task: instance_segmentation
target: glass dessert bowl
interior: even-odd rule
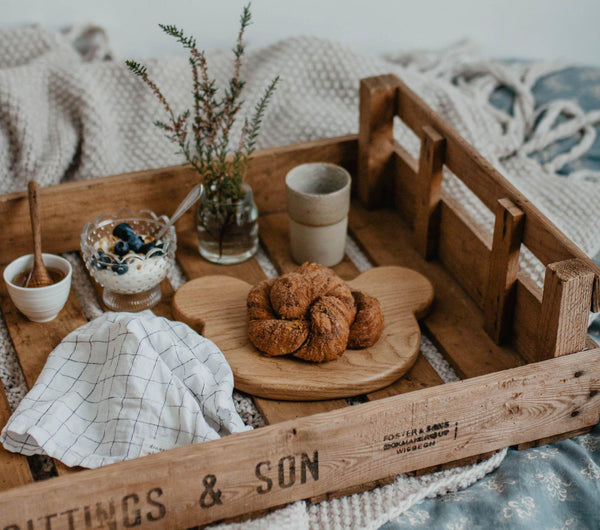
[[[102,214],[94,221],[86,224],[81,235],[81,249],[87,269],[94,278],[103,288],[103,301],[108,308],[115,311],[139,311],[155,306],[161,299],[160,283],[173,265],[176,247],[176,235],[173,225],[158,241],[155,237],[168,221],[168,216],[159,216],[148,210],[134,212],[128,209],[122,209],[113,215]]]

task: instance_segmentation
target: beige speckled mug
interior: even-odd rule
[[[326,266],[333,266],[343,260],[347,230],[347,222],[350,200],[351,177],[347,170],[337,165],[328,163],[307,163],[295,167],[286,174],[287,202],[290,227],[290,242],[292,258],[298,264],[308,261],[316,262]]]

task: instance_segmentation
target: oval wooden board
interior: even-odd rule
[[[268,357],[262,354],[248,341],[247,332],[246,299],[251,285],[241,280],[226,276],[208,276],[189,281],[177,291],[173,300],[173,313],[176,318],[194,327],[201,318],[205,323],[204,335],[220,347],[232,368],[236,388],[259,397],[293,401],[320,400],[349,397],[374,391],[389,385],[403,375],[414,363],[419,352],[420,332],[416,317],[424,315],[433,299],[433,287],[427,278],[413,270],[390,266],[370,269],[348,283],[353,287],[378,298],[382,306],[385,320],[385,328],[378,342],[370,348],[359,350],[348,350],[337,360],[319,364],[306,362],[292,356]]]

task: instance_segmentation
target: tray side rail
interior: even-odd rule
[[[509,343],[526,360],[530,362],[583,350],[594,345],[586,334],[589,311],[600,311],[600,269],[448,124],[396,76],[386,75],[361,80],[360,92],[360,118],[358,172],[355,189],[360,202],[369,209],[389,206],[389,197],[395,197],[395,204],[413,227],[415,247],[426,260],[439,259],[475,301],[483,313],[484,328],[497,344]],[[441,189],[444,165],[459,178],[495,215],[494,231],[490,235],[476,225],[461,205]],[[518,262],[521,245],[525,245],[547,268],[543,293],[529,277],[519,271]],[[393,138],[393,120],[396,115],[421,139],[419,161]]]
[[[80,251],[80,236],[85,223],[92,221],[102,213],[113,213],[118,209],[127,207],[135,211],[148,208],[158,214],[171,215],[188,192],[198,181],[197,174],[186,165],[146,170],[44,187],[39,191],[42,225],[42,237],[45,252],[56,253]],[[288,170],[301,163],[326,161],[341,165],[354,174],[356,170],[357,135],[350,135],[260,150],[253,154],[248,163],[246,178],[253,189],[255,201],[262,215],[286,211],[285,185],[284,177]],[[27,192],[22,191],[0,195],[0,264],[6,264],[17,257],[31,252],[31,239]],[[195,229],[195,218],[191,210],[176,223],[177,232]]]
[[[76,528],[110,523],[116,528],[126,527],[139,515],[142,528],[184,528],[319,495],[384,477],[471,456],[565,431],[571,431],[597,423],[600,400],[600,349],[594,349],[490,374],[342,409],[288,421],[213,441],[184,447],[88,471],[16,488],[0,493],[0,527],[27,527],[28,521],[52,520],[52,528]]]

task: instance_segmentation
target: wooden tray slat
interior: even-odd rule
[[[480,309],[484,308],[491,256],[492,235],[486,232],[472,222],[469,216],[458,202],[443,192],[440,207],[442,221],[440,226],[438,258],[445,268],[469,295]],[[541,309],[542,291],[527,275],[519,273],[516,281],[513,322],[510,326],[512,340],[511,345],[527,362],[536,362],[537,358],[539,313]],[[402,211],[406,223],[411,224],[410,212]]]
[[[33,478],[29,466],[27,458],[25,456],[7,451],[0,444],[0,491],[7,490],[11,488],[24,485],[33,482]],[[2,384],[0,384],[0,429],[4,427],[9,419],[11,412]]]
[[[434,285],[435,299],[432,312],[422,321],[435,343],[446,356],[460,378],[468,378],[521,365],[524,361],[510,348],[496,345],[483,330],[483,317],[472,300],[456,283],[449,274],[438,262],[425,262],[411,245],[412,234],[406,224],[398,214],[390,210],[380,210],[369,212],[355,203],[350,214],[350,229],[371,260],[379,265],[399,265],[412,268],[426,275]]]
[[[250,432],[234,434],[223,439],[188,446],[77,474],[6,491],[0,495],[0,528],[16,523],[25,527],[25,514],[35,520],[68,508],[80,508],[75,514],[78,526],[84,519],[83,507],[97,502],[103,506],[133,495],[158,501],[163,508],[161,524],[176,528],[184,528],[233,516],[374,481],[394,473],[406,472],[480,454],[511,445],[589,426],[598,421],[598,395],[590,392],[597,388],[600,365],[600,350],[586,351],[463,381],[452,383],[353,407],[269,426]],[[278,488],[275,481],[267,494],[257,496],[257,488],[265,483],[257,479],[256,466],[265,471],[280,459],[315,459],[318,451],[318,479],[305,467],[305,481],[300,480],[297,472],[294,487]],[[431,446],[402,454],[385,445],[391,440],[402,439],[402,433],[440,423],[445,429]],[[201,481],[211,474],[215,479],[222,501],[202,509],[199,500],[206,490]],[[99,522],[94,511],[91,516],[94,526]],[[153,515],[159,512],[152,503]]]
[[[444,382],[422,353],[421,353],[412,368],[400,379],[391,385],[380,390],[370,393],[366,395],[367,399],[371,401],[426,388],[438,385]]]
[[[195,229],[191,229],[178,233],[177,250],[176,257],[188,280],[207,275],[226,275],[241,279],[251,284],[255,284],[264,279],[265,275],[256,259],[251,259],[240,264],[223,266],[211,263],[200,257],[197,242],[197,233]]]
[[[41,216],[44,220],[42,231],[45,252],[60,253],[78,250],[81,231],[85,223],[93,220],[102,213],[110,213],[124,207],[134,210],[149,209],[158,214],[171,214],[198,180],[197,174],[187,166],[174,166],[165,168],[147,170],[46,187],[40,190],[41,206]],[[247,180],[254,190],[254,197],[261,213],[285,211],[285,186],[283,178],[287,171],[299,163],[324,160],[342,165],[354,173],[357,154],[357,135],[336,137],[257,151],[248,161]],[[17,192],[0,196],[0,264],[6,264],[16,257],[31,252],[29,212],[26,192]],[[188,212],[177,223],[178,231],[194,228],[195,222],[193,214]]]

